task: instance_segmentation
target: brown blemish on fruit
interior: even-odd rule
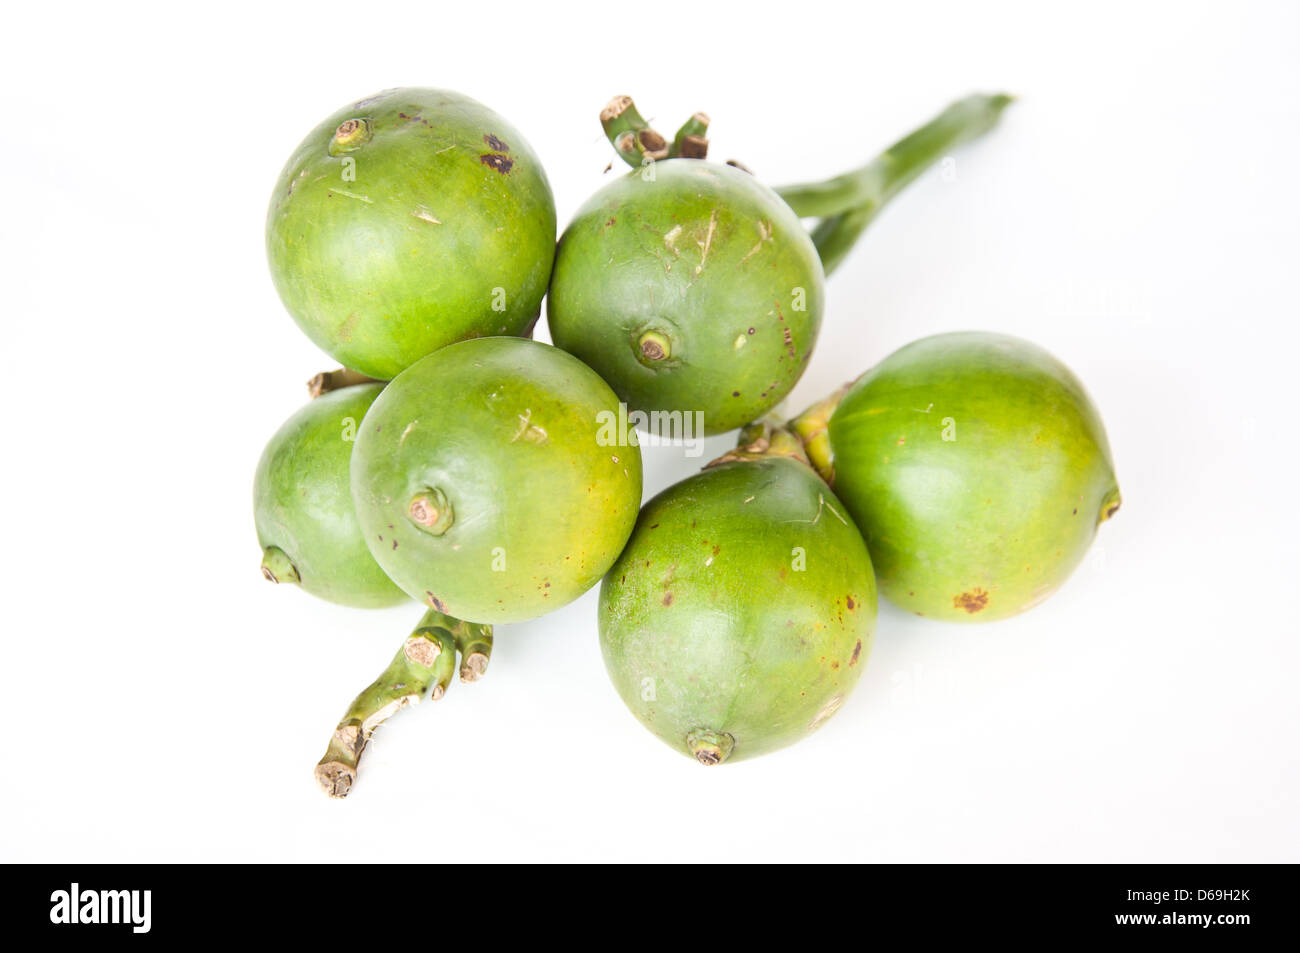
[[[510,152],[508,144],[493,134],[489,133],[483,136],[483,141],[493,150],[497,152]]]
[[[846,598],[846,605],[849,610],[853,610],[855,608],[856,604],[850,594]]]
[[[860,638],[856,643],[849,662],[850,667],[855,666],[860,657],[862,646],[862,642]]]
[[[663,601],[663,606],[671,606],[673,599],[673,594],[670,592],[664,594]]]
[[[446,612],[446,605],[430,591],[426,590],[426,603],[439,612]]]
[[[981,588],[977,587],[969,591],[953,597],[954,608],[964,609],[968,613],[973,614],[985,608],[988,602],[989,594]]]
[[[506,156],[496,153],[486,153],[479,156],[479,161],[483,164],[495,170],[504,175],[508,174],[511,170],[513,166],[513,160]]]

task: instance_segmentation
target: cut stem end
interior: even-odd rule
[[[452,506],[445,493],[439,488],[426,488],[411,499],[408,505],[407,514],[412,523],[422,530],[436,536],[442,536],[454,523],[454,514]]]
[[[653,366],[671,358],[672,354],[672,347],[670,337],[658,331],[650,330],[642,333],[636,340],[636,354],[639,362],[647,366]]]
[[[273,546],[269,546],[264,549],[261,570],[264,578],[273,583],[298,584],[301,580],[298,572],[289,557],[280,548]]]
[[[1099,514],[1098,525],[1107,521],[1114,517],[1120,509],[1122,504],[1122,500],[1119,489],[1116,487],[1107,494],[1103,499]]]
[[[339,368],[335,370],[318,373],[307,382],[309,396],[314,399],[327,393],[347,387],[367,383],[377,382],[377,379],[346,368]]]
[[[330,155],[335,156],[353,151],[368,142],[372,135],[372,128],[369,119],[358,119],[354,118],[345,121],[338,126],[330,142],[328,149]]]
[[[332,798],[345,798],[349,793],[356,779],[356,772],[355,768],[337,761],[323,761],[315,767],[315,778],[322,791]]]
[[[734,749],[734,737],[728,733],[709,730],[701,730],[688,733],[686,740],[688,749],[698,762],[706,766],[714,766],[725,762]]]
[[[477,681],[485,674],[488,666],[489,659],[487,655],[480,652],[475,652],[465,657],[460,672],[460,678],[462,682],[468,683]]]

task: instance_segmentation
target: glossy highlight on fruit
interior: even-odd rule
[[[349,481],[349,467],[354,438],[370,406],[383,388],[383,384],[362,384],[323,394],[299,410],[273,435],[258,464],[254,484],[254,513],[259,545],[264,548],[262,571],[269,581],[296,584],[311,594],[335,603],[360,607],[379,607],[399,604],[407,598],[372,558],[355,515]]]
[[[706,433],[720,433],[757,419],[789,393],[805,369],[818,334],[824,307],[824,276],[815,246],[796,216],[781,198],[747,172],[694,159],[670,159],[622,176],[595,194],[581,209],[561,237],[548,302],[548,322],[553,341],[597,370],[632,411],[702,412]]]
[[[1098,527],[1120,508],[1120,495],[1103,422],[1076,375],[1038,345],[1002,334],[967,332],[930,336],[895,351],[855,382],[833,408],[819,454],[815,438],[809,449],[866,536],[883,594],[899,605],[926,617],[965,622],[989,621],[1017,614],[1044,600],[1068,578],[1091,545]]]
[[[596,583],[619,553],[633,525],[640,500],[642,472],[639,446],[605,439],[608,418],[618,416],[618,398],[594,372],[568,353],[528,339],[500,337],[472,340],[449,346],[417,362],[393,380],[374,404],[358,436],[352,463],[352,485],[358,516],[374,557],[406,593],[441,612],[476,624],[527,620],[567,604]]]
[[[315,343],[348,367],[385,381],[438,347],[475,336],[527,334],[538,316],[554,258],[556,219],[550,186],[540,162],[520,133],[493,111],[458,92],[400,87],[354,103],[326,118],[301,143],[285,165],[273,192],[266,223],[266,245],[274,284],[291,316]]]
[[[843,505],[804,461],[780,453],[778,439],[734,454],[664,491],[646,504],[625,550],[601,584],[600,639],[607,669],[624,703],[647,728],[671,747],[707,765],[751,757],[794,743],[822,725],[843,703],[864,669],[875,626],[878,596],[866,545]]]

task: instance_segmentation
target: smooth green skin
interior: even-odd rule
[[[1119,493],[1103,423],[1080,382],[1068,368],[1035,344],[1005,335],[972,332],[937,335],[917,341],[892,354],[854,383],[829,420],[835,489],[866,536],[883,594],[902,607],[930,618],[981,623],[1014,615],[1042,601],[1063,583],[1086,553],[1100,522],[1119,505]]]
[[[702,411],[707,434],[722,433],[760,417],[792,389],[805,369],[820,327],[824,303],[824,274],[814,245],[796,216],[776,194],[747,173],[691,158],[656,162],[653,181],[645,181],[645,171],[633,171],[600,190],[583,207],[561,237],[548,302],[548,322],[554,343],[581,358],[603,376],[633,411]],[[670,358],[648,367],[639,357],[638,339],[648,329],[670,339]]]
[[[857,682],[870,649],[877,612],[877,592],[868,550],[845,508],[808,466],[787,458],[719,464],[673,486],[646,503],[627,546],[601,586],[599,631],[606,667],[624,703],[648,729],[673,748],[690,755],[689,735],[730,733],[735,743],[728,762],[754,756],[794,743],[825,722]],[[794,570],[796,546],[805,552],[803,571]]]
[[[552,193],[541,164],[523,137],[496,113],[458,93],[434,89],[394,89],[340,109],[315,128],[293,153],[277,181],[268,212],[266,240],[273,281],[286,307],[306,334],[343,365],[380,379],[389,379],[418,359],[447,344],[477,336],[528,334],[539,313],[554,257],[556,219]],[[373,137],[348,153],[330,155],[335,130],[348,119],[369,119]]]
[[[254,482],[254,513],[259,546],[277,546],[289,557],[300,577],[299,586],[311,594],[338,604],[368,608],[390,606],[406,601],[406,596],[386,575],[370,554],[354,511],[349,482],[349,463],[356,435],[369,408],[384,387],[381,383],[349,387],[325,394],[300,409],[273,435],[258,464]]]
[[[617,414],[617,397],[596,374],[571,355],[544,344],[521,338],[483,338],[449,346],[421,360],[397,377],[374,404],[359,435],[352,461],[352,483],[358,516],[374,556],[394,580],[413,597],[459,619],[485,624],[530,619],[565,605],[595,584],[618,555],[634,523],[643,485],[639,447],[600,444],[600,413]],[[443,535],[431,535],[410,518],[408,501],[430,488],[443,491],[455,515]]]

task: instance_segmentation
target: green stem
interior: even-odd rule
[[[475,682],[484,675],[488,666],[493,645],[493,631],[490,625],[483,624],[461,623],[455,634],[455,641],[461,655],[460,678],[462,682]]]
[[[955,102],[928,123],[896,142],[865,166],[823,181],[782,187],[775,189],[799,216],[823,218],[840,214],[868,203],[881,206],[935,162],[957,146],[979,137],[994,127],[1005,108],[1014,98],[1005,94],[976,94]]]
[[[809,461],[799,438],[775,415],[770,414],[762,419],[748,424],[740,431],[737,447],[707,464],[706,468],[737,461],[750,461],[780,457],[790,457],[809,466]]]
[[[834,487],[834,475],[833,456],[829,440],[828,429],[830,418],[852,384],[845,384],[828,397],[813,405],[787,423],[786,427],[799,438],[810,463],[827,484]]]
[[[432,685],[429,695],[430,701],[438,701],[443,697],[456,673],[456,654],[453,650],[455,645],[454,635],[450,647],[440,638],[439,642],[441,650],[434,662],[432,673]]]
[[[367,383],[378,382],[376,379],[346,368],[340,368],[333,371],[321,372],[309,380],[307,384],[309,396],[313,399],[330,392],[347,387]]]
[[[1002,112],[1014,99],[1006,94],[976,94],[954,103],[928,123],[898,141],[862,168],[819,182],[785,186],[776,190],[799,216],[822,218],[811,234],[828,275],[834,270],[857,241],[863,231],[890,200],[928,168],[955,148],[984,134],[996,125]]]
[[[640,168],[646,156],[656,160],[668,157],[668,145],[663,136],[651,128],[639,112],[630,96],[622,95],[613,98],[600,113],[600,121],[607,137],[619,155],[632,167]]]
[[[710,122],[709,117],[703,113],[694,113],[677,132],[669,151],[669,157],[706,158],[708,147],[707,133]]]
[[[862,233],[874,218],[880,207],[865,206],[861,209],[823,219],[812,230],[811,237],[822,263],[824,273],[828,276],[836,270],[857,242]]]
[[[491,642],[491,627],[466,623],[431,609],[426,612],[383,673],[355,698],[335,730],[326,752],[315,769],[315,776],[322,789],[332,797],[346,797],[355,783],[360,758],[375,729],[403,707],[420,702],[427,692],[436,700],[444,694],[454,672],[457,646],[475,644],[474,640]]]

